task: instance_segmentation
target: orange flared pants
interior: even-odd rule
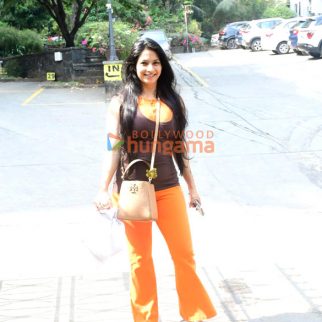
[[[197,321],[207,319],[216,315],[216,312],[206,291],[196,273],[194,257],[192,245],[190,229],[184,197],[180,186],[177,186],[156,192],[158,211],[158,217],[157,224],[168,246],[175,268],[176,287],[178,295],[180,314],[184,320],[191,321]],[[128,242],[131,270],[131,285],[130,290],[131,304],[134,322],[158,322],[158,304],[156,280],[152,255],[152,222],[136,222],[125,221],[125,229]]]

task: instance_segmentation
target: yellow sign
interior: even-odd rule
[[[106,62],[104,65],[104,80],[107,81],[121,81],[122,79],[122,63],[118,62]]]
[[[55,81],[55,73],[53,72],[47,72],[47,81]]]

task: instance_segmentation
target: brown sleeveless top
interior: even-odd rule
[[[134,119],[132,135],[126,139],[122,147],[121,160],[116,173],[116,186],[118,192],[122,181],[121,176],[127,164],[134,159],[142,159],[151,162],[153,139],[155,128],[155,112],[157,101],[139,97],[136,115]],[[158,177],[152,180],[156,191],[165,189],[179,185],[178,175],[172,155],[172,150],[173,146],[179,139],[176,134],[176,126],[172,111],[165,103],[161,101],[160,123],[154,167],[157,168]],[[146,176],[147,165],[142,162],[138,162],[131,167],[127,173],[125,179],[130,180],[148,180]]]

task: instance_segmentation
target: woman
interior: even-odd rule
[[[115,173],[115,190],[120,191],[122,169],[132,160],[139,158],[151,161],[151,149],[148,148],[153,140],[153,134],[155,125],[157,97],[161,101],[159,134],[158,139],[161,147],[167,146],[165,150],[157,149],[155,164],[158,174],[157,178],[153,180],[156,192],[158,211],[158,217],[157,224],[165,239],[174,262],[176,279],[176,286],[179,300],[180,314],[185,321],[200,321],[215,316],[216,312],[207,294],[196,273],[189,225],[184,197],[178,181],[178,177],[174,162],[175,161],[188,186],[190,198],[189,206],[194,207],[200,200],[185,152],[172,148],[179,142],[184,142],[183,134],[187,124],[186,113],[184,103],[175,90],[175,80],[173,71],[162,48],[154,41],[150,39],[145,39],[135,42],[130,55],[125,62],[123,80],[125,84],[122,94],[112,99],[108,110],[107,125],[111,146],[120,145],[120,137],[124,143],[121,149],[111,149],[107,152],[101,186],[96,201],[97,208],[109,208],[113,205],[108,190]],[[146,222],[124,221],[125,229],[128,245],[131,268],[131,304],[134,322],[157,322],[159,318],[156,283],[152,255],[152,222]],[[131,167],[128,179],[146,180],[146,166],[140,162]],[[171,154],[168,146],[172,147]],[[132,143],[141,143],[136,145]]]

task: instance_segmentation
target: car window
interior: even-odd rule
[[[243,25],[240,29],[247,30],[251,29],[251,25],[247,23]]]
[[[270,28],[274,28],[282,25],[283,23],[283,21],[277,20],[279,21],[274,21],[274,25]]]
[[[294,27],[294,26],[298,24],[297,21],[291,21],[287,23],[286,23],[283,28],[286,29],[290,29]]]
[[[273,20],[271,21],[265,21],[260,23],[260,28],[270,29],[271,28],[281,23],[281,21],[279,20]]]
[[[316,25],[315,23],[316,27],[318,25],[322,25],[322,17],[320,17],[316,20]]]
[[[307,28],[312,24],[314,20],[310,19],[308,19],[299,27],[303,28]]]

